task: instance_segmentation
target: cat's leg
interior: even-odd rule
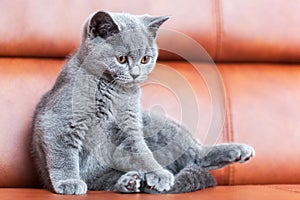
[[[153,113],[144,113],[143,117],[144,127],[144,135],[145,139],[155,158],[163,167],[169,169],[174,174],[176,174],[184,168],[189,165],[194,164],[194,160],[197,158],[201,151],[201,146],[184,127],[169,119],[161,115]]]
[[[235,162],[245,162],[255,155],[255,151],[251,146],[244,144],[232,143],[228,143],[211,146],[204,146],[198,143],[185,128],[171,120],[170,120],[163,116],[152,113],[144,113],[143,117],[145,138],[148,145],[156,159],[162,166],[166,167],[174,173],[177,173],[192,162],[208,170],[213,169],[220,168]]]
[[[78,150],[65,148],[63,149],[52,149],[50,154],[46,155],[48,169],[53,189],[56,193],[63,194],[85,194],[87,191],[87,186],[85,182],[81,180],[79,176],[78,155]]]
[[[124,141],[117,149],[114,154],[114,165],[117,169],[129,171],[135,170],[139,170],[144,173],[147,173],[148,179],[147,184],[154,188],[158,191],[166,191],[170,189],[174,182],[174,177],[172,173],[168,170],[160,166],[153,156],[151,151],[148,148],[144,141],[138,141],[139,139],[131,141],[126,139],[128,141]],[[124,150],[129,147],[135,149],[142,149],[142,152],[136,151],[138,152],[132,152]]]
[[[152,181],[150,176],[147,173],[145,177],[146,185],[142,191],[149,193],[177,193],[188,192],[214,186],[215,184],[214,178],[204,169],[196,163],[197,159],[201,153],[202,147],[192,136],[186,129],[173,121],[168,119],[163,116],[151,113],[144,113],[143,118],[145,139],[149,147],[153,153],[157,161],[163,166],[174,174],[175,174],[175,180],[174,185],[168,191],[158,192],[149,185]]]
[[[48,126],[47,130],[43,129],[35,130],[33,141],[36,145],[35,146],[35,151],[39,152],[36,155],[40,157],[35,159],[40,160],[44,160],[46,165],[43,167],[46,172],[42,173],[47,175],[47,177],[43,177],[45,184],[55,192],[61,194],[85,194],[87,191],[87,186],[85,182],[80,178],[79,171],[79,151],[78,149],[80,144],[78,135],[75,135],[76,133],[69,132],[65,129],[58,130]],[[43,131],[46,134],[42,134]],[[61,131],[64,130],[65,132]]]
[[[53,188],[56,193],[63,194],[85,194],[87,191],[87,186],[85,182],[80,178],[79,173],[79,163],[78,150],[67,146],[63,146],[65,147],[54,148],[50,150],[52,152],[47,155],[47,162],[49,169],[49,173]]]
[[[217,184],[213,176],[206,170],[201,167],[196,165],[192,165],[181,170],[175,177],[175,183],[171,190],[167,191],[167,193],[177,193],[192,192],[192,191],[204,189],[209,187],[213,187]]]
[[[183,169],[177,174],[175,176],[175,182],[171,189],[169,191],[161,192],[156,192],[158,191],[152,189],[151,187],[147,186],[142,190],[147,193],[153,193],[151,194],[164,193],[168,194],[177,193],[181,193],[190,192],[203,189],[210,187],[214,187],[216,185],[216,181],[212,175],[208,173],[208,171],[199,166],[195,165],[193,165],[187,167]]]
[[[256,154],[255,153],[254,149],[250,146],[245,144],[233,143],[223,143],[225,144],[220,144],[213,146],[203,146],[202,149],[199,164],[200,162],[202,167],[208,170],[214,169],[221,168],[229,164],[231,164],[237,162],[243,163],[247,161],[252,157]]]
[[[154,157],[152,152],[147,145],[144,139],[143,132],[141,128],[142,126],[141,124],[138,128],[135,123],[124,125],[119,123],[117,127],[121,127],[118,134],[120,141],[113,151],[112,155],[113,167],[121,171],[132,171],[137,170],[146,173],[150,177],[147,184],[153,187],[158,191],[166,191],[170,189],[174,182],[174,177],[172,173],[168,170],[163,168]]]

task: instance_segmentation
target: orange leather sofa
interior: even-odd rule
[[[168,31],[162,31],[158,36],[158,45],[167,48],[161,51],[157,67],[152,78],[157,80],[144,85],[143,106],[147,109],[157,109],[182,122],[196,122],[196,135],[203,143],[228,142],[241,142],[251,144],[256,149],[256,156],[247,164],[235,164],[219,170],[212,171],[219,183],[217,187],[190,193],[173,195],[119,194],[103,191],[89,191],[87,195],[79,196],[75,199],[179,199],[300,199],[300,2],[295,0],[230,0],[191,0],[187,1],[177,0],[152,1],[148,0],[109,1],[99,0],[84,1],[22,0],[0,0],[0,199],[74,199],[75,197],[54,194],[41,188],[30,155],[30,130],[33,111],[42,94],[51,88],[59,72],[66,57],[79,45],[83,21],[91,13],[97,10],[122,11],[136,14],[171,15],[171,19],[162,26]],[[202,57],[197,56],[197,50],[184,40],[179,38],[187,38],[202,46],[209,53]],[[195,66],[202,66],[200,74]],[[175,32],[185,37],[176,37]],[[222,80],[222,86],[216,84]]]

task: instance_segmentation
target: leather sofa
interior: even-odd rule
[[[210,199],[300,199],[300,47],[300,2],[295,0],[230,0],[191,0],[187,1],[177,0],[152,1],[148,0],[109,1],[99,0],[84,1],[15,0],[0,0],[0,194],[0,199],[73,199],[74,197],[54,194],[41,188],[30,154],[30,146],[31,122],[34,108],[43,93],[50,89],[66,58],[79,45],[83,21],[91,13],[97,10],[122,11],[136,14],[171,15],[171,19],[163,25],[165,29],[158,34],[158,43],[162,48],[157,66],[149,82],[144,84],[143,105],[146,109],[158,110],[193,129],[196,137],[205,144],[212,144],[222,142],[241,142],[253,145],[257,155],[246,164],[235,164],[212,172],[218,181],[217,187],[185,194],[167,195],[132,194],[120,194],[104,191],[89,191],[87,195],[75,197],[83,199]],[[197,49],[192,46],[203,47],[201,56],[197,55]]]

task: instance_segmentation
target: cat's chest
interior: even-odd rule
[[[105,82],[100,82],[98,86],[98,90],[96,94],[96,115],[99,119],[104,120],[112,119],[117,117],[117,115],[119,115],[127,110],[136,110],[139,105],[139,91],[125,91],[111,86],[109,83]]]

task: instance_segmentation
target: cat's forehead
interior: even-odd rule
[[[130,37],[129,33],[128,35],[123,35],[123,37],[121,37],[121,40],[115,40],[112,45],[114,53],[118,54],[119,55],[123,55],[140,56],[145,54],[155,56],[157,51],[156,48],[155,44],[152,44],[144,39],[140,38],[137,40],[138,37],[136,37],[132,35]]]
[[[141,29],[145,28],[143,23],[142,22],[139,15],[134,15],[126,13],[110,13],[115,22],[118,26],[120,30],[120,31],[124,31],[132,29]]]
[[[119,27],[120,31],[119,33],[107,39],[114,43],[115,47],[119,50],[123,52],[128,51],[126,52],[131,52],[149,49],[150,48],[152,49],[156,47],[155,42],[154,43],[155,39],[151,37],[148,30],[142,22],[140,17],[136,15],[127,14],[121,13],[113,13],[112,16],[115,22]]]

